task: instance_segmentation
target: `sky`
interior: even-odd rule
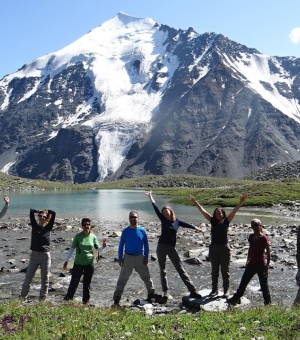
[[[300,59],[300,0],[254,0],[250,1],[232,0],[217,0],[213,1],[203,0],[174,0],[170,1],[152,0],[147,1],[127,0],[115,0],[111,1],[95,0],[53,0],[49,1],[33,0],[0,0],[0,80],[5,75],[15,72],[25,64],[37,58],[59,50],[68,45],[98,26],[117,15],[121,11],[131,16],[139,18],[151,18],[158,23],[185,30],[191,27],[198,33],[213,32],[225,35],[231,40],[255,49],[264,54],[275,56],[294,56]]]

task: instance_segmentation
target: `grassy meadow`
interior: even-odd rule
[[[207,340],[212,339],[218,340],[222,339],[276,339],[285,340],[300,339],[300,312],[297,308],[288,309],[278,306],[270,306],[263,308],[244,311],[234,308],[226,312],[217,313],[200,311],[193,314],[170,314],[162,316],[156,315],[149,316],[143,313],[131,311],[127,308],[118,309],[112,308],[105,309],[89,307],[85,308],[77,303],[71,303],[54,306],[46,303],[39,303],[33,306],[22,305],[19,301],[12,301],[7,305],[0,304],[0,316],[2,320],[1,339],[35,339],[39,340],[48,339],[85,339],[89,340],[98,339],[129,339],[134,340],[149,339],[173,339],[188,340],[203,339]]]

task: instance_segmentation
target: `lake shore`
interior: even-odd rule
[[[21,217],[11,217],[0,220],[0,236],[1,240],[0,253],[1,257],[0,264],[1,269],[0,280],[0,301],[4,302],[19,296],[24,276],[22,269],[26,268],[30,253],[30,232],[29,219]],[[271,249],[271,261],[269,273],[269,284],[273,303],[291,306],[296,295],[297,289],[295,278],[297,270],[295,255],[298,225],[279,226],[271,225],[265,226],[265,232],[270,239]],[[116,261],[119,239],[118,234],[127,225],[127,221],[110,221],[92,220],[95,225],[94,231],[100,242],[103,238],[107,239],[108,246],[102,253],[102,258],[95,266],[95,272],[92,284],[91,299],[94,306],[108,307],[112,305],[112,297],[119,274],[120,268]],[[50,285],[48,300],[54,303],[62,303],[70,280],[70,274],[61,268],[74,235],[80,231],[80,218],[57,218],[51,237],[51,255],[52,259]],[[205,236],[192,230],[180,228],[178,234],[177,249],[191,278],[199,289],[211,289],[211,274],[210,263],[207,258],[210,239],[210,226],[205,223],[200,224],[205,232]],[[248,225],[232,223],[229,232],[229,241],[232,253],[230,270],[231,276],[231,292],[234,293],[238,286],[243,273],[248,251],[248,235],[252,232]],[[160,224],[156,221],[139,221],[147,229],[151,258],[149,262],[149,268],[157,293],[161,293],[159,269],[156,257],[156,249],[158,238],[160,234]],[[167,268],[170,292],[174,299],[166,304],[175,309],[181,304],[183,296],[187,294],[187,290],[170,261],[167,261]],[[121,304],[130,304],[137,299],[146,298],[146,290],[143,283],[137,274],[133,273],[125,289]],[[262,295],[259,289],[258,277],[254,277],[247,288],[245,295],[251,302],[253,306],[263,305]],[[39,274],[38,271],[31,288],[30,295],[33,301],[37,301],[39,293]],[[81,300],[82,288],[80,284],[75,297],[80,302]],[[222,286],[222,282],[220,277],[220,289]]]

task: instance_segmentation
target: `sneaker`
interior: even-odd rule
[[[228,289],[224,289],[224,293],[222,297],[228,299],[230,295],[230,291],[229,288]]]
[[[234,306],[238,304],[241,304],[241,299],[234,296],[230,297],[232,298],[227,299],[227,303],[232,306]]]
[[[209,295],[210,297],[214,297],[218,295],[219,292],[218,289],[212,289],[212,290]]]
[[[169,293],[167,290],[165,293],[164,291],[162,297],[168,299],[173,299],[173,298]]]
[[[190,293],[190,297],[192,298],[201,299],[202,298],[201,293],[200,295],[197,291],[193,291],[191,292]]]

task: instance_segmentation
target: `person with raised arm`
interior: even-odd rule
[[[145,192],[153,206],[155,212],[161,222],[161,235],[160,235],[156,251],[160,270],[161,283],[164,297],[168,298],[169,294],[169,288],[166,269],[166,260],[168,256],[190,293],[190,297],[198,299],[202,297],[198,292],[194,284],[185,270],[175,246],[176,246],[177,232],[180,227],[189,228],[194,230],[203,232],[200,228],[176,218],[174,211],[168,206],[164,206],[161,211],[158,208],[152,195],[152,191]]]
[[[49,277],[51,261],[50,250],[50,233],[53,227],[56,214],[54,211],[48,209],[38,210],[34,209],[30,209],[30,219],[32,231],[31,232],[31,246],[30,248],[32,251],[26,273],[24,282],[22,286],[21,296],[25,301],[27,298],[32,280],[39,266],[41,270],[41,286],[39,300],[42,301],[46,299],[48,293],[49,281]],[[38,215],[38,221],[36,221],[35,216],[36,212]]]
[[[217,296],[219,292],[218,284],[220,267],[223,280],[223,285],[224,293],[223,297],[228,298],[230,295],[230,275],[229,271],[230,259],[230,248],[228,244],[228,230],[229,226],[237,212],[248,196],[246,193],[240,196],[239,202],[227,217],[223,207],[217,207],[214,211],[212,215],[203,208],[197,201],[193,195],[189,195],[189,198],[198,209],[204,217],[211,225],[211,243],[209,246],[209,259],[211,263],[212,273],[212,290],[209,295],[212,297]]]
[[[76,234],[73,240],[70,248],[65,260],[63,267],[64,270],[67,270],[68,262],[76,248],[76,253],[74,263],[72,270],[72,274],[71,279],[68,290],[64,298],[65,301],[72,300],[78,287],[81,276],[83,275],[83,292],[82,303],[89,306],[90,294],[90,285],[94,271],[94,255],[93,251],[95,248],[98,252],[97,261],[99,258],[99,251],[106,247],[106,239],[103,240],[102,247],[100,247],[97,237],[91,232],[91,220],[88,218],[83,218],[81,222],[82,232]]]
[[[9,197],[5,194],[4,193],[3,197],[5,204],[1,212],[0,213],[0,220],[5,215],[8,209],[9,205]]]

